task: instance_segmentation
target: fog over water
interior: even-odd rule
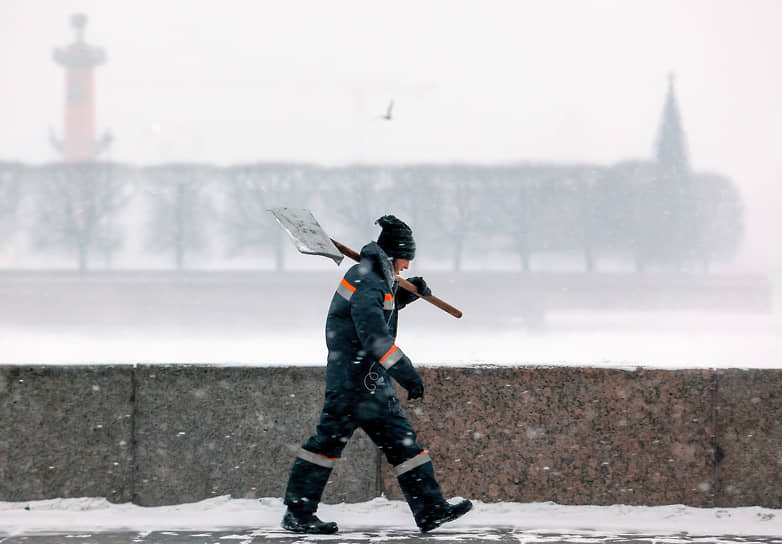
[[[106,274],[80,278],[77,274],[3,275],[0,285],[5,303],[0,314],[0,364],[30,363],[200,363],[230,365],[323,365],[326,359],[324,332],[325,313],[335,288],[346,267],[318,272],[275,272],[193,273],[180,277],[174,273]],[[420,365],[523,365],[528,364],[676,368],[782,368],[782,318],[759,305],[748,307],[740,297],[730,302],[723,291],[715,302],[710,296],[690,296],[667,308],[664,292],[645,296],[620,288],[613,295],[593,297],[589,293],[600,286],[568,281],[568,292],[558,299],[550,296],[561,288],[513,289],[520,273],[461,272],[423,272],[437,295],[461,309],[465,316],[458,320],[421,300],[401,312],[398,344]],[[551,274],[537,275],[539,283],[550,283]]]
[[[212,165],[224,172],[236,165],[258,163],[310,164],[320,168],[346,168],[357,163],[392,168],[418,164],[590,166],[601,172],[625,161],[652,161],[672,74],[690,168],[698,174],[715,173],[732,181],[743,204],[741,244],[731,259],[712,262],[707,273],[695,266],[636,271],[630,258],[599,255],[597,270],[586,273],[580,254],[533,253],[530,273],[519,272],[519,257],[503,251],[503,238],[513,226],[487,227],[466,244],[461,271],[455,272],[433,225],[405,217],[406,207],[387,209],[399,178],[370,206],[361,207],[366,220],[352,223],[323,189],[309,202],[332,235],[357,249],[378,234],[371,221],[384,212],[397,213],[420,229],[419,255],[410,274],[425,275],[437,294],[466,312],[460,321],[420,302],[402,315],[399,342],[415,361],[425,364],[596,364],[677,367],[782,367],[782,332],[778,288],[782,281],[782,156],[777,148],[782,117],[782,41],[777,37],[782,5],[774,0],[608,1],[396,2],[389,6],[358,1],[259,3],[169,2],[101,0],[0,1],[0,162],[20,162],[32,169],[61,160],[48,137],[64,135],[64,71],[52,58],[53,49],[73,42],[72,13],[87,14],[85,41],[105,49],[107,61],[95,69],[96,139],[109,130],[114,141],[103,159],[137,169],[169,163]],[[148,251],[149,185],[136,185],[116,227],[129,234],[110,259],[92,255],[89,274],[78,275],[73,252],[41,248],[31,233],[38,219],[35,203],[24,198],[13,214],[0,215],[0,363],[197,362],[228,364],[321,364],[326,360],[322,328],[332,291],[347,267],[285,249],[285,270],[276,271],[274,249],[228,255],[213,227],[202,250],[187,259],[182,274],[172,270],[172,258]],[[198,217],[226,209],[224,195]],[[436,181],[425,202],[441,198]],[[440,230],[461,221],[447,217]],[[392,119],[383,118],[393,100]]]

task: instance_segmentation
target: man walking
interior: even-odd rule
[[[391,377],[407,390],[409,399],[421,399],[424,393],[423,383],[408,357],[395,345],[398,311],[418,298],[415,294],[397,288],[396,276],[408,267],[415,254],[415,244],[410,227],[392,215],[386,215],[377,220],[382,230],[377,241],[362,247],[360,262],[348,270],[337,289],[330,306],[326,323],[326,338],[328,350],[325,401],[316,433],[305,442],[298,452],[291,471],[284,501],[287,507],[281,527],[295,532],[329,534],[339,530],[335,522],[322,522],[315,514],[333,467],[356,428],[361,427],[384,454],[391,465],[420,530],[429,531],[468,512],[473,505],[467,499],[451,506],[443,497],[428,452],[417,444],[415,431],[402,413]],[[409,278],[423,296],[432,292],[421,277]]]

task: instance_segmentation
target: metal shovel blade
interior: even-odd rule
[[[281,208],[274,208],[269,210],[287,233],[293,240],[300,253],[325,256],[334,260],[338,266],[344,257],[319,224],[311,212],[307,209]]]

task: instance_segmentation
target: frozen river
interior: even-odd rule
[[[758,277],[663,276],[550,274],[526,275],[507,272],[441,273],[425,274],[436,294],[464,311],[464,317],[458,320],[421,301],[401,312],[398,342],[419,365],[574,365],[677,368],[717,367],[782,368],[782,316],[774,310],[774,294],[769,281]],[[325,272],[207,272],[179,274],[164,272],[96,273],[83,277],[70,273],[0,273],[0,346],[0,364],[156,363],[200,363],[242,365],[320,365],[326,360],[323,325],[330,299],[344,269]]]

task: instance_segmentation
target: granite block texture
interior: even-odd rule
[[[782,369],[732,370],[716,370],[717,389],[716,402],[717,426],[716,439],[721,451],[721,460],[718,465],[719,484],[716,505],[725,507],[754,505],[775,508],[782,508]]]
[[[418,441],[431,452],[437,474],[446,496],[460,495],[485,501],[555,501],[562,504],[686,504],[696,506],[782,506],[782,370],[632,370],[568,367],[519,367],[515,368],[420,368],[427,390],[423,401],[403,401],[404,410],[418,432]],[[142,505],[178,504],[220,495],[249,498],[282,496],[297,448],[314,432],[322,406],[325,372],[323,367],[275,367],[149,366],[103,366],[0,366],[0,500],[21,501],[63,497],[103,496],[114,502],[132,501]],[[362,431],[357,431],[336,467],[323,497],[326,503],[366,501],[382,493],[401,500],[401,492],[384,458]]]
[[[148,506],[196,501],[225,494],[240,498],[283,497],[289,472],[299,447],[315,430],[322,406],[325,383],[325,368],[233,368],[179,365],[175,366],[143,366],[138,368],[138,405],[136,423],[137,448],[136,503]],[[327,485],[323,500],[327,503],[366,501],[377,495],[377,449],[362,431],[357,431],[338,462]]]
[[[426,398],[422,401],[403,402],[405,412],[418,433],[418,442],[431,452],[436,474],[447,497],[456,495],[487,501],[553,501],[563,504],[685,504],[710,507],[714,497],[710,371],[621,370],[571,367],[523,367],[519,368],[420,368],[426,387]],[[382,468],[382,490],[392,498],[403,498],[390,468]]]
[[[113,502],[126,502],[132,499],[132,369],[95,366],[43,367],[3,366],[0,372],[0,501],[22,501],[55,498],[104,497]]]

